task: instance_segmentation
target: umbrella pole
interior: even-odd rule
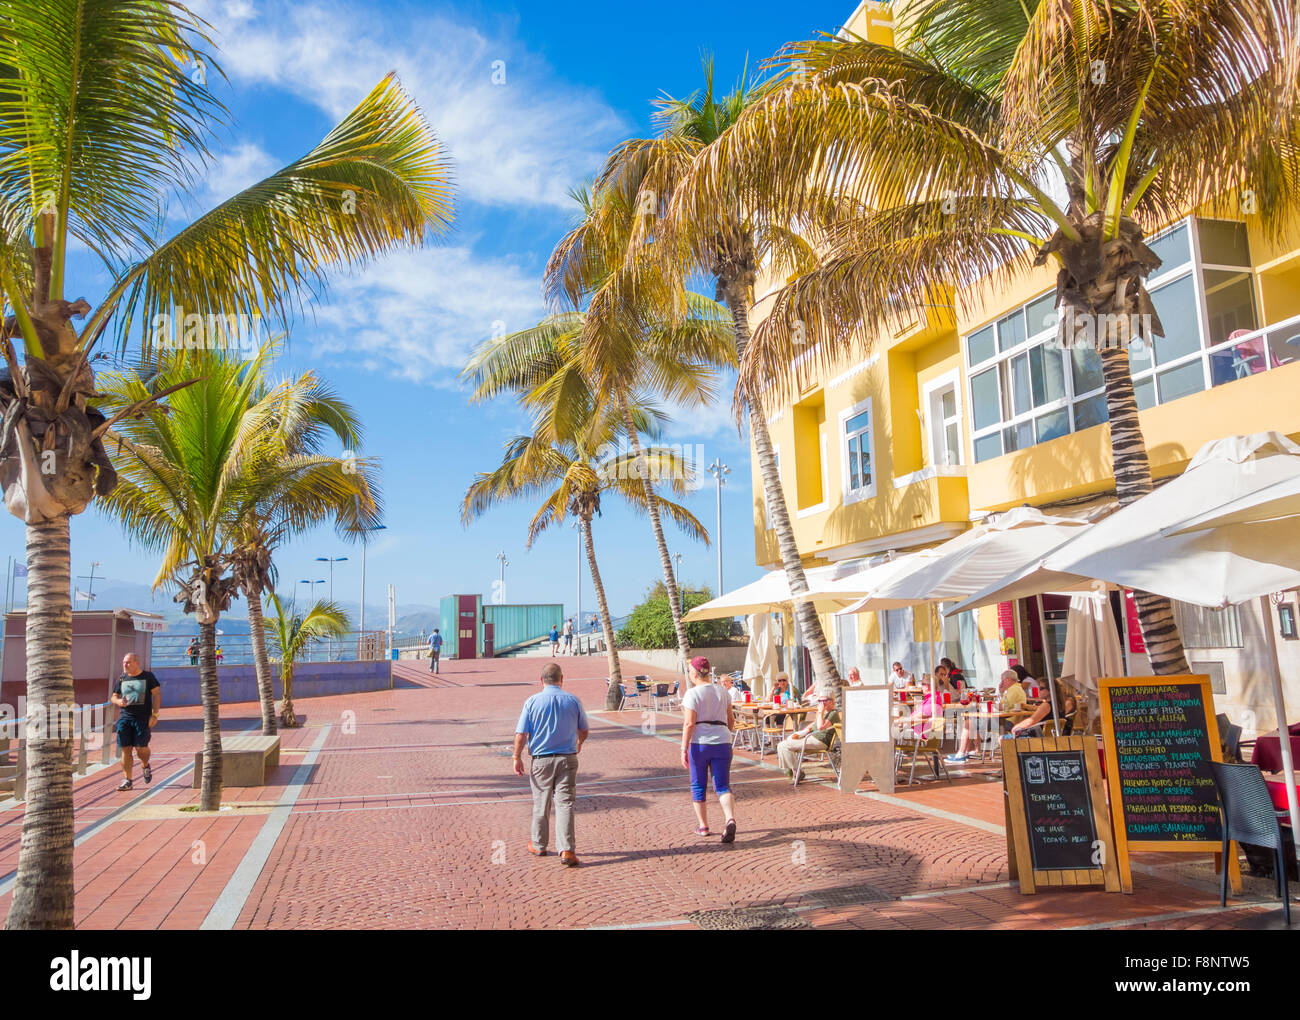
[[[1052,655],[1047,633],[1044,608],[1041,593],[1035,596],[1039,619],[1041,639],[1043,650],[1049,697],[1052,709],[1053,720],[1057,721],[1059,727],[1060,716],[1058,710],[1052,664]]]
[[[1300,812],[1290,738],[1287,723],[1276,640],[1273,628],[1273,614],[1269,596],[1259,596],[1261,606],[1275,708],[1278,722],[1279,742],[1287,793],[1289,815],[1293,834],[1293,848],[1300,861],[1300,816]]]

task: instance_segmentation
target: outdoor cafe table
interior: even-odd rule
[[[1282,768],[1280,738],[1278,732],[1257,737],[1255,744],[1252,762],[1264,772],[1280,772]],[[1293,760],[1300,761],[1300,722],[1289,727]]]
[[[754,716],[755,728],[758,733],[760,761],[764,758],[765,747],[761,732],[765,721],[770,718],[778,715],[793,716],[805,716],[816,709],[810,706],[785,705],[777,706],[771,703],[745,702],[738,702],[733,704],[733,712]]]

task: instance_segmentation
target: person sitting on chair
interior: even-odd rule
[[[968,761],[971,748],[977,737],[976,731],[979,725],[979,712],[968,712],[965,716],[961,737],[956,752],[945,757],[945,764],[964,764]],[[1014,670],[1008,669],[1001,674],[1002,699],[999,705],[999,711],[1014,711],[1024,704],[1026,696],[1020,684],[1019,676]]]
[[[893,685],[897,690],[911,686],[914,682],[913,674],[905,670],[901,663],[896,661],[892,665],[892,673],[891,678]]]
[[[942,691],[936,690],[926,690],[921,701],[911,715],[896,722],[894,735],[896,740],[910,741],[915,739],[928,740],[936,721],[942,722],[944,712]]]
[[[720,684],[726,690],[732,703],[743,702],[744,696],[742,692],[736,687],[733,679],[730,674],[725,674],[721,677]]]
[[[1032,715],[1018,722],[1010,728],[1008,736],[1013,738],[1023,736],[1043,736],[1043,725],[1052,713],[1051,698],[1044,700],[1035,710]],[[1058,721],[1058,736],[1068,736],[1072,734],[1073,718],[1078,704],[1073,696],[1062,696],[1061,690],[1057,686],[1057,702],[1060,706],[1060,715]]]
[[[857,667],[854,667],[849,670],[848,677],[848,686],[856,686],[862,683],[860,671]]]
[[[828,695],[823,695],[818,700],[818,710],[815,722],[795,732],[778,744],[777,751],[779,763],[787,777],[793,777],[800,751],[824,751],[829,749],[834,725],[840,722],[840,713],[834,709],[834,698]]]

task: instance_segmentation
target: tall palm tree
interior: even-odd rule
[[[216,627],[221,615],[239,593],[241,580],[236,572],[239,529],[255,508],[277,500],[335,507],[357,494],[356,478],[343,471],[337,457],[302,453],[285,455],[295,443],[284,432],[300,423],[282,410],[291,382],[267,389],[263,379],[275,347],[267,344],[251,360],[208,351],[181,352],[165,359],[151,381],[132,373],[108,374],[101,384],[110,406],[129,406],[150,394],[149,382],[164,386],[197,374],[198,380],[167,398],[166,406],[125,418],[110,434],[119,450],[114,456],[120,483],[104,501],[106,510],[121,521],[127,533],[146,547],[163,553],[154,587],[178,583],[177,601],[196,617],[200,628],[200,684],[204,729],[200,809],[219,809],[222,781],[219,684],[215,656]]]
[[[261,500],[246,507],[243,516],[229,526],[234,541],[232,570],[248,606],[251,643],[261,705],[263,735],[276,733],[274,697],[263,623],[262,595],[274,591],[275,575],[272,554],[283,541],[331,519],[340,538],[353,540],[361,527],[374,526],[382,517],[375,464],[354,454],[362,439],[362,428],[352,408],[310,371],[274,388],[280,403],[275,412],[275,426],[268,435],[284,445],[272,454],[279,463],[306,457],[315,470],[338,474],[340,499],[326,500],[310,475],[291,475],[294,485],[282,491],[267,491]],[[345,452],[341,458],[323,460],[318,457],[329,440],[341,441]],[[255,405],[264,399],[271,387],[265,383],[249,398]]]
[[[28,696],[33,707],[72,702],[69,520],[116,483],[102,441],[105,423],[87,404],[96,387],[89,359],[109,325],[122,343],[137,332],[146,339],[162,318],[211,322],[207,316],[286,317],[332,265],[355,265],[400,243],[420,243],[450,221],[450,171],[431,132],[394,77],[385,78],[310,154],[214,208],[166,239],[158,237],[159,209],[171,194],[192,188],[194,164],[207,158],[210,132],[225,120],[225,111],[204,83],[220,73],[202,24],[179,3],[148,0],[0,0],[0,287],[9,310],[0,347],[9,374],[0,387],[5,426],[0,447],[0,478],[8,510],[26,523],[29,588],[26,645]],[[46,738],[28,744],[28,789],[17,882],[6,928],[68,928],[73,924],[71,741]],[[69,301],[68,251],[78,243],[103,261],[112,282],[98,308],[81,298]],[[20,363],[9,338],[19,336],[25,357]],[[71,320],[89,316],[78,331]]]
[[[539,421],[560,439],[573,438],[564,433],[564,423],[582,419],[573,409],[593,406],[602,393],[613,403],[622,436],[630,445],[634,474],[645,488],[645,504],[661,562],[683,670],[691,649],[654,486],[655,480],[641,443],[635,410],[653,395],[688,408],[701,406],[713,400],[717,365],[734,365],[734,344],[725,310],[699,295],[689,294],[684,314],[667,315],[653,307],[596,322],[584,311],[560,312],[527,329],[484,342],[471,358],[462,375],[474,386],[471,401],[485,400],[508,390],[518,395],[524,405],[538,411]],[[595,345],[587,341],[592,332],[619,334]],[[600,360],[593,365],[593,350]]]
[[[539,497],[543,501],[528,525],[528,547],[549,527],[561,525],[570,514],[578,518],[605,638],[610,677],[606,708],[618,708],[618,687],[622,679],[611,616],[597,560],[592,530],[592,519],[601,513],[602,496],[613,491],[638,511],[648,511],[647,492],[635,475],[636,459],[627,452],[599,459],[617,422],[617,410],[592,408],[587,428],[573,430],[573,439],[555,440],[545,428],[511,439],[505,447],[502,463],[493,471],[477,474],[462,502],[462,519],[466,524],[500,502]],[[691,485],[692,467],[673,451],[653,447],[641,456],[648,470],[668,479],[673,492],[684,493]],[[705,529],[689,510],[658,495],[654,499],[662,510],[691,536],[703,537]],[[638,426],[644,431],[649,422],[642,421]],[[637,418],[644,418],[644,409],[638,409]]]
[[[328,637],[337,637],[345,635],[350,625],[348,617],[337,604],[326,600],[318,600],[301,615],[291,608],[287,611],[280,597],[272,591],[268,597],[273,614],[261,622],[265,637],[271,638],[276,660],[280,666],[282,694],[282,721],[284,726],[291,728],[299,725],[292,702],[292,689],[296,662],[310,644]]]
[[[707,160],[696,165],[672,217],[718,224],[711,205],[719,196],[746,193],[777,221],[796,222],[831,191],[857,212],[825,232],[822,265],[787,286],[749,351],[741,374],[748,385],[778,394],[789,391],[788,360],[805,341],[820,341],[818,356],[827,365],[849,352],[854,328],[869,334],[898,309],[950,302],[949,286],[962,302],[979,278],[1055,264],[1061,341],[1069,347],[1099,333],[1117,499],[1126,505],[1152,490],[1150,466],[1135,401],[1128,351],[1133,322],[1150,322],[1145,342],[1164,335],[1143,281],[1161,261],[1143,240],[1151,230],[1204,205],[1232,215],[1258,215],[1274,236],[1295,216],[1300,187],[1296,16],[1293,9],[1265,0],[911,0],[895,9],[896,47],[855,38],[791,43],[783,57],[792,71],[784,85],[745,112]],[[1136,592],[1137,610],[1154,673],[1186,673],[1188,667],[1168,599]]]
[[[717,296],[730,310],[738,359],[743,357],[749,342],[753,290],[760,264],[769,260],[776,271],[807,266],[814,253],[799,233],[782,223],[757,215],[743,192],[722,195],[708,217],[697,222],[671,215],[673,209],[697,200],[679,192],[697,179],[689,174],[694,165],[711,160],[714,149],[745,110],[763,97],[768,86],[743,77],[732,92],[722,97],[715,93],[712,61],[705,61],[703,88],[683,100],[665,96],[658,103],[657,120],[663,131],[656,138],[627,140],[611,154],[597,182],[597,191],[618,194],[619,203],[636,211],[630,238],[633,251],[626,264],[590,300],[589,315],[616,316],[635,306],[647,286],[657,291],[670,290],[677,278],[698,273],[715,279]],[[791,592],[798,595],[809,590],[781,484],[759,390],[742,377],[738,395],[738,409],[747,415],[770,516]],[[820,619],[811,602],[795,599],[794,612],[802,638],[809,651],[818,685],[826,691],[838,688],[841,682]]]

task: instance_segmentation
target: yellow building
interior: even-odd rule
[[[870,339],[869,356],[822,374],[807,354],[795,367],[798,398],[768,416],[785,496],[805,565],[869,563],[875,558],[929,546],[954,536],[988,513],[1027,503],[1050,513],[1080,515],[1115,497],[1099,357],[1095,351],[1055,346],[1054,268],[1049,266],[1007,281],[990,282],[944,307],[924,308]],[[1167,335],[1131,356],[1134,383],[1153,473],[1158,478],[1180,473],[1203,443],[1226,435],[1274,430],[1300,439],[1300,223],[1282,243],[1267,242],[1248,215],[1233,219],[1189,215],[1154,234],[1149,241],[1164,263],[1147,282]],[[1217,704],[1250,732],[1274,727],[1263,659],[1262,616],[1255,605],[1214,611],[1175,605],[1192,667],[1214,676]],[[930,622],[943,649],[984,684],[993,682],[1006,663],[1001,639],[1015,637],[1019,661],[1043,677],[1044,654],[1035,610],[1029,602]],[[926,613],[909,611],[822,618],[843,669],[857,664],[867,676],[899,658],[913,671],[929,670]],[[753,498],[757,563],[776,570],[780,560],[755,461]],[[1292,627],[1277,628],[1289,698],[1300,704],[1300,643]],[[874,39],[889,31],[886,7],[864,3],[846,26]],[[1065,603],[1047,600],[1050,650],[1060,656]],[[757,294],[754,325],[767,313],[778,283]],[[1145,672],[1144,658],[1134,653],[1129,671]],[[1286,603],[1294,620],[1296,597]]]

